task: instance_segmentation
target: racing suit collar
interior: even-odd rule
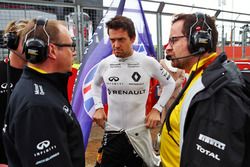
[[[42,79],[42,78],[46,80],[53,85],[62,92],[64,96],[68,98],[67,91],[68,80],[69,78],[72,74],[71,72],[63,73],[48,73],[44,74],[37,71],[27,66],[24,69],[24,73],[22,74],[26,77],[38,77]]]

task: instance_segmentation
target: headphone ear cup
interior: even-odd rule
[[[212,47],[211,40],[211,36],[209,32],[207,31],[200,30],[202,31],[198,31],[194,33],[191,37],[190,43],[189,45],[189,49],[191,53],[197,52],[200,48],[204,48],[205,51],[211,51]]]
[[[26,57],[27,61],[28,61],[34,64],[43,62],[44,61],[47,59],[47,54],[48,48],[46,44],[41,40],[39,39],[31,38],[25,42],[24,50]]]
[[[195,13],[196,20],[194,24],[191,25],[189,32],[190,32],[189,37],[188,48],[190,52],[190,53],[201,52],[201,50],[205,50],[201,53],[213,51],[212,50],[212,37],[211,32],[212,30],[206,21],[206,16],[202,13]],[[206,28],[206,30],[204,30],[204,25]],[[197,55],[199,55],[198,53]]]
[[[16,33],[17,32],[9,32],[5,34],[4,35],[4,46],[5,46],[10,49],[15,50],[18,48],[19,42],[19,38]]]
[[[194,47],[195,47],[194,43],[194,39],[193,35],[189,35],[188,49],[190,53],[194,53],[194,49],[195,51]]]

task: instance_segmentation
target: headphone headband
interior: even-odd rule
[[[29,34],[34,31],[34,37],[32,38],[36,38],[35,35],[36,28],[39,26],[42,26],[43,28],[43,30],[47,37],[47,45],[49,42],[50,38],[45,28],[46,28],[46,27],[48,20],[47,18],[44,18],[40,16],[38,17],[37,18],[35,22],[35,26],[34,24],[33,30],[32,28],[25,36],[25,40],[24,40],[26,43]]]
[[[50,38],[45,28],[47,28],[46,27],[48,20],[47,18],[39,17],[35,20],[35,24],[33,28],[26,34],[25,39],[24,46],[24,50],[26,57],[27,61],[28,61],[34,64],[39,63],[40,63],[46,60],[47,58],[48,45],[50,41]],[[46,35],[47,36],[47,40],[46,42],[43,40],[36,37],[36,31],[38,27],[42,27],[43,31]],[[33,32],[34,32],[34,36],[33,37],[28,39],[28,36]]]
[[[39,26],[45,26],[47,23],[48,19],[46,19],[48,18],[38,17],[36,21],[36,25]]]

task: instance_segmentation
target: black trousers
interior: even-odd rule
[[[130,143],[128,138],[125,132],[116,133],[112,133],[106,132],[103,138],[103,150],[101,163],[100,167],[140,167],[144,166],[142,158],[137,154],[133,147]]]

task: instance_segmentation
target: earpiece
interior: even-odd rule
[[[19,37],[18,37],[16,32],[7,32],[9,33],[5,33],[3,37],[4,47],[6,47],[10,49],[15,50],[18,48],[19,41]]]
[[[28,61],[34,64],[40,63],[46,60],[48,56],[48,52],[49,36],[46,30],[45,29],[48,19],[46,18],[38,17],[36,20],[36,22],[33,29],[28,32],[25,37],[24,46],[24,50],[26,57],[27,61]],[[36,36],[36,31],[39,27],[43,27],[42,28],[47,37],[47,41],[43,41],[42,39],[38,39]],[[28,37],[33,31],[34,33],[34,34],[32,38],[27,39]]]
[[[190,27],[189,38],[189,42],[188,46],[190,53],[193,53],[198,51],[202,48],[203,51],[204,49],[204,52],[211,51],[212,47],[212,37],[211,32],[212,30],[208,24],[207,24],[205,15],[202,13],[195,13],[196,18],[196,22]]]
[[[16,50],[18,48],[19,42],[19,37],[17,33],[21,30],[20,29],[21,24],[25,24],[23,23],[24,21],[22,20],[17,20],[19,21],[15,21],[11,27],[9,29],[10,31],[4,34],[3,37],[3,46],[7,48],[12,50]]]

